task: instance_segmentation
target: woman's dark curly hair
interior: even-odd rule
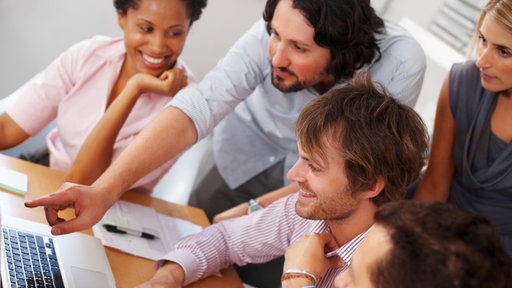
[[[344,80],[352,77],[355,71],[372,62],[374,58],[380,59],[381,53],[375,35],[381,33],[385,32],[384,22],[376,13],[370,4],[370,0],[293,0],[292,6],[296,9],[300,10],[304,16],[311,24],[315,31],[314,40],[319,46],[328,48],[331,52],[331,61],[326,72],[333,75],[337,81]],[[271,23],[276,7],[280,0],[268,0],[264,10],[263,17],[267,24],[267,30],[271,32]]]
[[[199,19],[202,13],[203,8],[205,8],[207,4],[207,0],[181,0],[187,5],[188,16],[190,20],[190,26],[197,20]],[[126,15],[129,9],[138,9],[140,0],[114,0],[114,6],[118,13],[122,15]]]

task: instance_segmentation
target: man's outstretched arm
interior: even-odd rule
[[[106,212],[121,196],[135,182],[170,159],[176,156],[196,142],[197,138],[197,133],[194,123],[187,115],[177,108],[171,106],[162,111],[158,117],[148,125],[97,180],[90,186],[65,183],[53,194],[28,201],[24,204],[29,208],[44,206],[48,223],[53,227],[51,232],[55,235],[65,234],[90,228],[100,220]],[[66,221],[58,217],[57,212],[67,208],[74,208],[76,218]]]

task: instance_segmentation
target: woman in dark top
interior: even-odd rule
[[[482,214],[489,218],[499,231],[508,252],[512,256],[512,199],[512,23],[512,0],[490,0],[483,10],[475,32],[478,40],[476,60],[454,65],[444,82],[439,98],[435,123],[431,154],[427,170],[415,196],[418,199],[450,202],[460,207]]]

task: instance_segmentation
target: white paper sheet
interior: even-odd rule
[[[93,227],[94,235],[100,239],[105,246],[108,246],[133,255],[154,260],[161,258],[175,243],[184,237],[201,231],[202,227],[185,220],[157,213],[153,208],[140,205],[121,200],[109,209],[101,221]],[[122,227],[126,227],[155,235],[158,238],[152,239],[147,239],[131,235],[111,233],[106,230],[102,224],[110,224]]]

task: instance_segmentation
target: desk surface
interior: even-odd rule
[[[53,192],[64,182],[65,174],[59,171],[0,154],[0,166],[12,169],[28,175],[28,193],[23,197],[0,188],[0,198],[3,212],[46,224],[43,208],[28,209],[23,206],[23,202],[28,199],[32,199]],[[115,277],[117,287],[133,287],[151,278],[154,273],[154,261],[130,255],[105,246],[106,253]],[[209,221],[201,209],[172,203],[133,191],[129,191],[123,195],[122,199],[135,203],[152,207],[160,213],[190,221],[203,227],[209,226]],[[236,287],[244,287],[233,267],[222,271],[222,277],[214,276],[204,279],[187,287],[195,288]],[[72,211],[64,211],[64,217],[72,217]],[[83,233],[93,234],[90,229]]]

